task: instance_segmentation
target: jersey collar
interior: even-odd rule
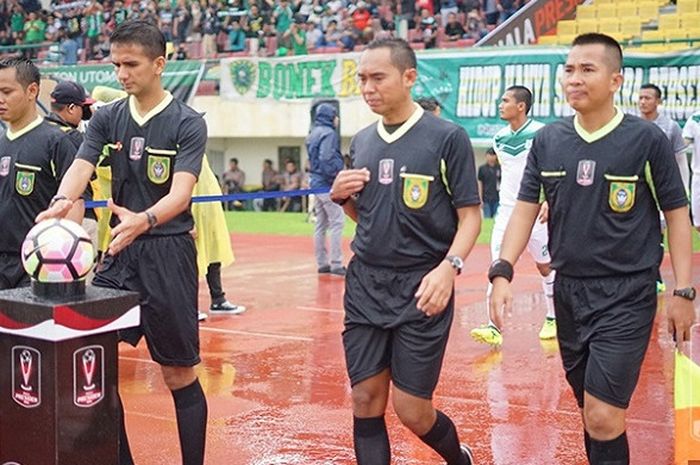
[[[532,122],[533,120],[529,118],[528,118],[524,124],[521,127],[514,131],[510,127],[510,125],[508,126],[510,130],[512,136],[520,133],[526,129]]]
[[[166,90],[164,99],[159,103],[145,115],[141,116],[138,112],[136,108],[135,96],[129,96],[129,106],[130,114],[132,118],[139,126],[143,126],[151,119],[157,115],[161,112],[172,102],[173,98],[172,94]]]
[[[420,119],[423,115],[424,111],[419,105],[414,103],[415,110],[414,111],[407,121],[404,122],[397,130],[390,134],[385,128],[381,118],[377,123],[377,131],[379,135],[386,143],[390,144],[398,140],[410,130]]]
[[[13,141],[26,134],[32,130],[40,125],[43,121],[43,117],[38,116],[35,120],[31,122],[23,128],[15,132],[11,131],[9,127],[6,130],[6,136],[8,140]]]
[[[587,143],[593,143],[603,138],[612,132],[622,122],[624,115],[622,111],[615,105],[615,115],[609,122],[599,129],[593,132],[586,131],[579,123],[578,114],[574,115],[574,127],[578,135]]]

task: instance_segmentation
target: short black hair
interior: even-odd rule
[[[528,114],[532,106],[533,96],[531,91],[527,87],[519,85],[513,85],[506,89],[506,92],[511,92],[518,103],[525,103],[525,113]]]
[[[370,50],[374,49],[385,48],[389,48],[392,64],[403,73],[408,69],[417,68],[417,59],[414,51],[406,40],[398,38],[381,38],[374,40],[367,45],[366,49]]]
[[[660,88],[656,85],[651,83],[645,83],[640,87],[640,91],[642,89],[653,89],[655,92],[658,99],[662,99],[662,92]]]
[[[497,155],[494,148],[492,147],[488,147],[486,151],[486,155],[492,155],[496,156]]]
[[[577,36],[573,41],[572,46],[578,46],[599,44],[604,46],[610,53],[607,55],[610,61],[611,68],[618,73],[622,69],[623,55],[621,47],[615,39],[607,35],[599,33],[586,33]]]
[[[421,106],[424,110],[432,112],[436,109],[441,107],[440,103],[436,98],[432,97],[423,97],[415,100],[416,103]]]
[[[37,66],[31,61],[25,58],[19,57],[13,57],[0,60],[0,69],[5,69],[14,68],[16,72],[16,80],[26,89],[30,84],[35,83],[39,86],[40,85],[41,75]]]
[[[119,25],[111,35],[110,40],[111,44],[134,44],[142,46],[146,55],[153,59],[166,56],[166,41],[164,36],[157,26],[148,21],[137,19],[125,21]]]
[[[229,161],[229,163],[234,163],[238,164],[239,162],[237,158],[231,158]]]
[[[269,165],[272,166],[273,164],[272,160],[270,159],[264,159],[264,163]]]

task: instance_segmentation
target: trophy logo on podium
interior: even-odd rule
[[[41,361],[41,355],[39,351],[33,348],[25,346],[16,346],[12,348],[13,356],[13,365],[12,369],[13,385],[12,397],[15,402],[21,406],[27,408],[33,408],[39,406],[41,402],[41,385],[40,381]]]

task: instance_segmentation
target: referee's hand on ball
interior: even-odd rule
[[[493,279],[493,288],[490,300],[490,305],[489,312],[491,320],[499,330],[503,328],[503,317],[504,313],[510,313],[512,309],[512,296],[510,284],[506,278],[498,276]]]
[[[137,237],[150,229],[148,218],[143,212],[134,212],[124,207],[118,206],[109,198],[107,205],[111,212],[119,218],[120,222],[111,232],[112,239],[108,248],[109,255],[115,255],[132,243]]]
[[[349,199],[353,195],[361,191],[370,179],[370,173],[368,169],[363,168],[361,169],[353,169],[343,170],[339,172],[335,179],[331,189],[331,198],[335,203]]]

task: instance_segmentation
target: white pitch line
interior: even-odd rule
[[[302,336],[257,332],[241,330],[221,329],[217,328],[205,327],[200,326],[200,331],[234,335],[241,335],[263,337],[281,339],[300,341],[308,342],[312,342],[313,338]]]
[[[308,311],[321,312],[328,313],[343,314],[344,312],[343,310],[337,309],[331,309],[318,307],[308,306],[297,306],[296,308],[299,310]]]

